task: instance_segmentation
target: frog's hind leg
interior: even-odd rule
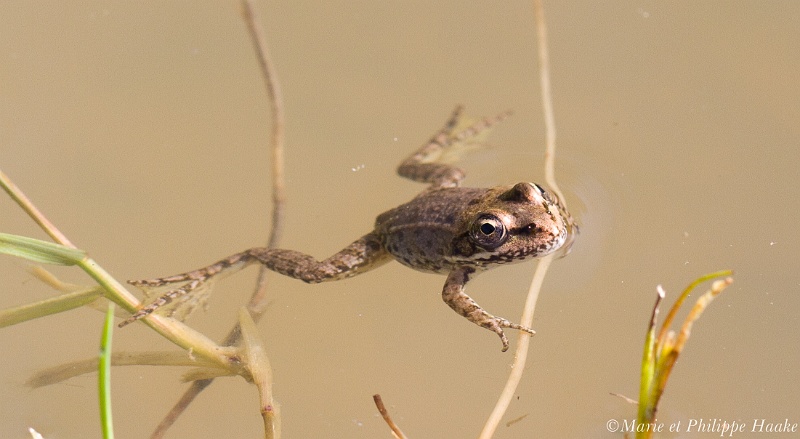
[[[318,261],[310,255],[291,250],[262,248],[253,248],[233,255],[201,269],[167,277],[155,279],[128,281],[133,285],[145,290],[157,288],[172,284],[185,283],[177,288],[169,290],[151,303],[141,308],[129,318],[118,325],[122,327],[142,318],[171,303],[208,285],[209,282],[237,272],[254,263],[260,263],[275,272],[309,283],[316,283],[347,278],[375,268],[391,260],[391,256],[383,247],[378,236],[373,233],[369,233],[332,256],[322,261]]]
[[[456,159],[458,154],[476,143],[478,137],[488,131],[491,127],[508,117],[512,113],[506,112],[494,117],[488,117],[471,124],[462,118],[463,106],[457,106],[444,126],[425,144],[400,164],[397,171],[399,175],[418,182],[429,183],[435,187],[457,187],[466,175],[463,170],[450,163]]]

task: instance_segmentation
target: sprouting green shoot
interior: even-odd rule
[[[655,303],[645,339],[641,370],[640,392],[638,404],[637,426],[645,426],[654,423],[659,400],[664,391],[670,374],[676,361],[689,337],[693,325],[713,299],[734,281],[729,277],[733,271],[725,270],[703,276],[691,283],[683,292],[671,309],[664,322],[656,338],[656,322],[660,304],[665,296],[664,290],[658,285],[658,297]],[[682,325],[680,332],[676,334],[670,327],[675,316],[685,300],[694,288],[702,282],[724,276],[724,279],[715,281],[709,290],[699,298]],[[648,428],[637,429],[636,434],[637,439],[652,437],[652,430]]]

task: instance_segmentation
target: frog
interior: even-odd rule
[[[447,155],[464,148],[508,116],[509,112],[468,124],[462,120],[463,107],[458,105],[444,125],[431,139],[402,162],[396,170],[400,176],[429,186],[411,200],[377,216],[373,230],[323,261],[296,250],[255,247],[220,260],[206,267],[173,276],[146,280],[132,280],[128,282],[144,290],[182,283],[178,288],[171,289],[121,323],[121,327],[145,317],[160,308],[198,289],[216,277],[234,272],[253,264],[260,264],[272,271],[312,284],[349,278],[377,268],[393,260],[418,271],[447,275],[441,295],[443,301],[457,313],[471,322],[496,334],[501,340],[503,353],[509,349],[509,341],[503,329],[518,330],[533,336],[535,330],[487,312],[465,292],[467,283],[479,273],[498,266],[542,257],[558,251],[567,253],[578,230],[576,223],[556,194],[535,183],[525,182],[488,188],[470,188],[460,186],[466,175]]]

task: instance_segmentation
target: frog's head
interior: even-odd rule
[[[481,197],[473,202],[464,217],[463,232],[456,240],[454,248],[460,262],[487,268],[492,265],[514,262],[547,255],[560,249],[566,254],[578,230],[569,214],[554,194],[533,183],[523,182],[510,187],[503,186],[490,189]]]

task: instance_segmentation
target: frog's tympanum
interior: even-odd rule
[[[137,312],[120,326],[146,316],[162,306],[197,289],[215,275],[232,272],[252,263],[259,263],[271,270],[309,283],[316,283],[347,278],[375,268],[393,259],[416,270],[447,275],[442,294],[443,300],[455,311],[470,321],[499,335],[505,352],[509,344],[502,328],[513,328],[533,334],[533,330],[488,313],[465,293],[465,286],[470,279],[480,272],[500,265],[543,256],[560,249],[566,252],[577,230],[570,215],[554,194],[533,183],[525,182],[485,189],[458,187],[465,175],[461,169],[445,163],[447,154],[463,148],[479,134],[503,119],[505,115],[485,119],[466,128],[461,129],[459,106],[445,125],[430,141],[401,163],[398,170],[400,176],[431,185],[412,200],[378,216],[373,230],[327,259],[320,261],[311,256],[292,250],[264,248],[253,248],[231,256],[204,268],[178,275],[158,279],[134,281],[129,283],[147,289],[174,283],[187,282],[178,288],[171,290]]]

